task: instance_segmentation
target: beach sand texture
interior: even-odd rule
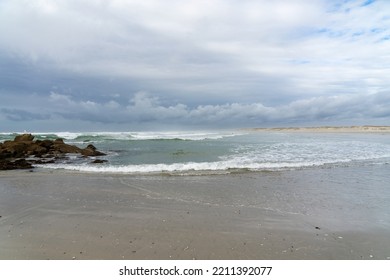
[[[202,176],[144,176],[87,174],[58,171],[9,171],[0,173],[0,259],[390,259],[390,210],[390,192],[384,174],[389,174],[387,165],[361,167],[319,168],[274,172],[253,172],[224,175]]]

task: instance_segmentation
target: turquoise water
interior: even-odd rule
[[[390,134],[336,133],[257,132],[235,131],[223,131],[217,132],[198,131],[194,132],[119,132],[79,133],[60,132],[52,133],[33,133],[37,139],[54,139],[60,137],[68,143],[83,147],[91,143],[108,155],[103,157],[108,162],[101,164],[90,164],[91,160],[74,155],[55,164],[41,165],[42,168],[48,168],[74,170],[92,172],[123,173],[163,173],[196,174],[225,173],[241,171],[268,171],[305,168],[376,164],[390,164]],[[1,133],[0,141],[14,138],[15,134]]]

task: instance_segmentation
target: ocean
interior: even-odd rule
[[[108,161],[101,164],[91,163],[91,159],[72,154],[54,164],[39,165],[38,168],[70,170],[84,172],[142,174],[206,175],[245,172],[292,170],[308,168],[330,168],[342,166],[383,165],[390,163],[390,133],[332,133],[288,132],[232,130],[230,131],[200,131],[152,132],[75,132],[31,133],[38,139],[50,139],[63,138],[66,143],[83,147],[92,144],[107,155],[99,158]],[[15,138],[15,133],[0,133],[0,142]]]

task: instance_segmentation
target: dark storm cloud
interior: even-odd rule
[[[0,120],[9,127],[18,122],[36,121],[33,125],[39,128],[39,121],[44,119],[42,130],[50,122],[81,122],[120,125],[146,123],[157,125],[164,123],[204,126],[224,126],[273,125],[336,122],[364,122],[385,123],[389,121],[389,99],[385,93],[390,87],[389,73],[390,23],[386,12],[390,7],[388,1],[250,1],[159,1],[155,0],[139,1],[51,1],[41,0],[31,1],[0,1]]]
[[[6,119],[13,121],[24,121],[37,120],[41,120],[48,119],[50,116],[46,114],[33,113],[28,111],[16,109],[4,109],[4,108],[0,110],[2,114],[6,117]]]

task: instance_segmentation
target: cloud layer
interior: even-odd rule
[[[242,1],[177,1],[146,0],[142,1],[88,1],[6,0],[0,2],[0,120],[4,125],[0,129],[11,129],[21,123],[34,122],[35,127],[45,129],[49,123],[71,124],[75,119],[85,123],[110,124],[119,129],[128,123],[130,128],[139,123],[208,126],[283,125],[313,123],[390,123],[389,106],[390,70],[390,18],[386,13],[390,8],[389,1],[327,1],[323,0],[263,1],[246,0]]]

